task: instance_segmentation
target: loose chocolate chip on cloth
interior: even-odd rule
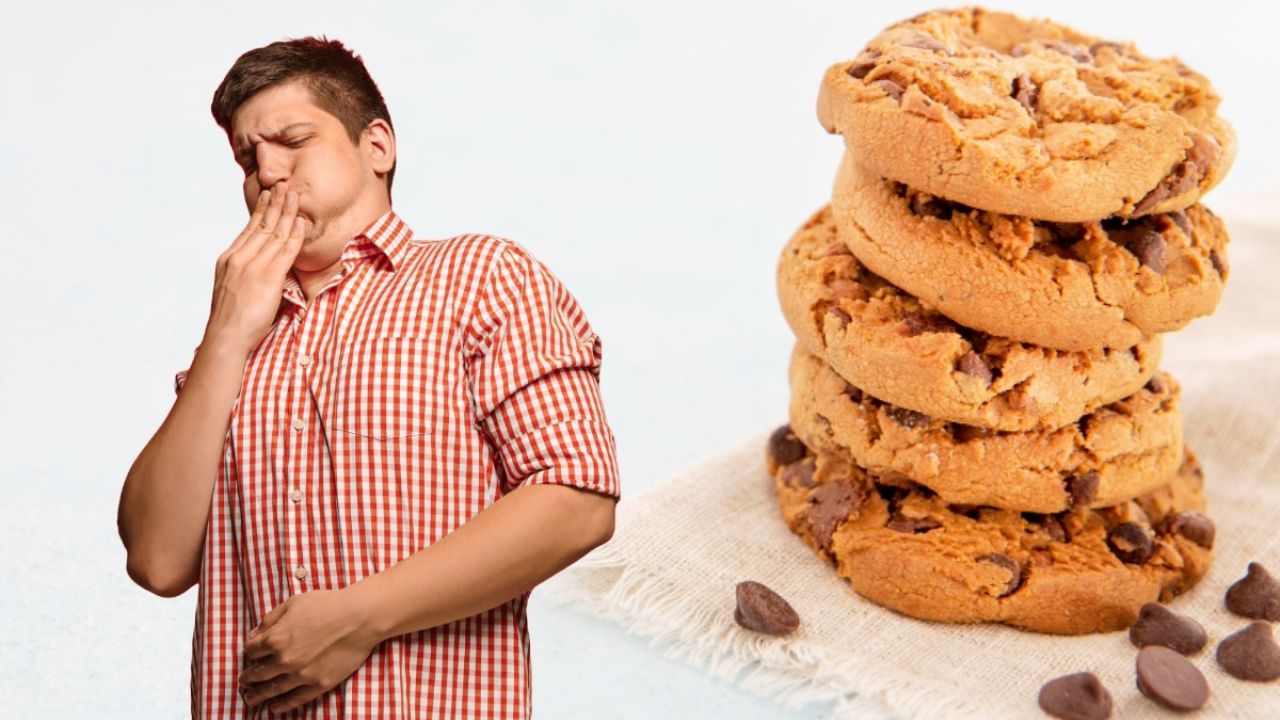
[[[1226,672],[1239,679],[1261,682],[1269,682],[1280,678],[1280,646],[1275,641],[1271,624],[1261,621],[1255,621],[1239,631],[1223,639],[1217,650],[1217,660]]]
[[[1210,689],[1203,675],[1194,664],[1175,651],[1162,646],[1154,645],[1145,648],[1139,653],[1136,663],[1137,686],[1142,693],[1161,705],[1178,712],[1186,712],[1202,708],[1210,696]]]
[[[1040,691],[1038,698],[1039,705],[1046,713],[1062,720],[1104,720],[1112,715],[1113,701],[1110,694],[1093,673],[1081,672],[1057,678],[1047,683]]]
[[[1036,701],[1041,688],[1054,678],[1086,670],[1095,674],[1114,698],[1113,718],[1167,720],[1174,715],[1140,693],[1135,684],[1136,650],[1125,631],[1072,637],[1048,636],[1002,626],[943,624],[906,618],[862,599],[780,519],[773,481],[763,466],[768,436],[784,421],[786,370],[792,339],[781,326],[768,343],[776,348],[778,413],[760,418],[760,432],[722,449],[707,447],[705,460],[654,483],[620,503],[614,539],[538,590],[548,600],[557,598],[651,642],[654,647],[714,676],[790,707],[806,706],[830,718],[1045,718]],[[1192,518],[1184,518],[1179,533],[1192,542],[1212,543],[1213,563],[1198,585],[1166,606],[1203,624],[1211,643],[1191,659],[1214,691],[1195,718],[1251,718],[1275,703],[1277,684],[1239,680],[1226,673],[1214,656],[1217,644],[1251,622],[1225,610],[1224,593],[1255,561],[1280,573],[1280,546],[1268,542],[1280,525],[1280,495],[1273,486],[1280,470],[1274,439],[1280,436],[1280,310],[1272,268],[1280,266],[1280,227],[1269,230],[1235,221],[1228,208],[1220,212],[1231,229],[1233,277],[1214,317],[1168,337],[1162,366],[1181,384],[1186,441],[1205,468],[1207,513],[1217,527],[1211,541]],[[791,604],[803,621],[794,633],[780,638],[742,630],[734,620],[726,589],[747,578],[763,579]],[[807,473],[797,468],[796,482],[803,485]],[[993,578],[1001,569],[989,563]]]

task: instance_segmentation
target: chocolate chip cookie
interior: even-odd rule
[[[864,265],[957,322],[993,334],[1057,349],[1124,348],[1141,341],[1143,336],[1176,330],[1217,308],[1228,272],[1226,249],[1228,238],[1223,222],[1201,204],[1182,211],[1146,216],[1128,221],[1112,220],[1073,224],[1041,222],[979,210],[953,203],[880,177],[859,166],[846,154],[834,185],[832,209],[841,237]]]
[[[815,213],[792,237],[779,259],[777,287],[784,316],[804,348],[822,358],[853,385],[879,400],[947,421],[1007,431],[1061,427],[1102,406],[1133,394],[1147,383],[1159,364],[1162,347],[1159,336],[1144,339],[1131,348],[1064,352],[997,337],[960,326],[864,267],[841,240],[828,207]]]
[[[1143,604],[1157,600],[1166,602],[1193,586],[1209,568],[1212,542],[1204,533],[1184,533],[1184,529],[1212,523],[1204,514],[1203,477],[1190,451],[1166,485],[1135,499],[1103,508],[1044,515],[947,503],[924,487],[903,488],[879,482],[861,468],[835,455],[815,454],[784,428],[772,440],[765,456],[785,522],[870,601],[913,617],[946,622],[998,622],[1045,633],[1076,634],[1122,630],[1133,624]],[[799,445],[804,455],[787,450]]]
[[[855,159],[875,173],[937,196],[995,212],[1063,222],[1082,222],[1115,215],[1127,217],[1186,209],[1225,176],[1237,152],[1232,126],[1216,115],[1220,99],[1208,80],[1176,59],[1149,59],[1129,43],[1108,42],[1045,20],[1025,20],[1009,14],[970,8],[927,13],[886,28],[854,59],[830,66],[822,81],[817,108],[819,120],[829,132],[842,134]]]
[[[798,439],[821,454],[844,455],[882,483],[907,488],[922,484],[948,504],[984,505],[1019,511],[1055,513],[1074,508],[1097,508],[1117,504],[1165,485],[1184,459],[1178,386],[1172,377],[1162,371],[1131,396],[1096,409],[1071,424],[1052,430],[1002,433],[948,422],[877,400],[850,384],[817,357],[796,346],[790,365],[790,425]]]

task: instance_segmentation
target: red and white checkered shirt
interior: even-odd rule
[[[191,696],[193,718],[267,718],[267,707],[247,708],[236,689],[247,635],[271,609],[295,593],[341,588],[394,565],[453,531],[509,491],[529,482],[567,485],[617,497],[619,490],[614,441],[599,398],[601,344],[574,298],[545,267],[512,241],[481,235],[422,240],[391,210],[350,241],[342,253],[342,270],[316,295],[309,309],[294,275],[288,274],[276,322],[246,361],[240,395],[232,412],[205,536],[192,647]],[[530,714],[530,657],[525,594],[494,609],[447,625],[388,639],[343,683],[287,716],[330,719],[525,718]],[[175,392],[181,392],[187,370],[175,377]]]

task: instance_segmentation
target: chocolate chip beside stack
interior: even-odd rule
[[[736,601],[735,620],[742,628],[772,635],[786,635],[797,629],[800,623],[798,615],[791,605],[775,591],[756,581],[743,581],[736,586]]]
[[[1165,647],[1153,645],[1144,648],[1140,651],[1136,662],[1137,686],[1142,693],[1156,702],[1170,709],[1181,712],[1196,710],[1204,706],[1209,696],[1208,684],[1203,675],[1192,663],[1175,651]]]

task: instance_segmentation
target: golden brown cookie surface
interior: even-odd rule
[[[1145,336],[1176,330],[1216,309],[1228,274],[1225,225],[1207,208],[1197,204],[1183,211],[1134,219],[1072,224],[1040,222],[963,207],[877,177],[853,163],[847,154],[836,179],[831,209],[842,237],[864,265],[959,323],[997,335],[1063,350],[1129,347]]]
[[[803,348],[821,357],[851,383],[880,400],[945,420],[1001,430],[1024,430],[1060,427],[1101,406],[1133,394],[1148,381],[1158,366],[1162,348],[1160,337],[1147,338],[1131,349],[1064,352],[1010,340],[963,328],[870,271],[853,256],[841,240],[829,209],[823,208],[800,228],[782,251],[776,283],[783,313]]]
[[[1216,114],[1220,98],[1206,78],[1174,59],[1149,59],[1128,43],[1108,42],[1048,21],[1022,19],[1010,14],[969,8],[930,12],[891,26],[871,41],[857,58],[831,66],[823,78],[818,101],[818,118],[827,131],[842,134],[854,158],[878,174],[941,197],[997,212],[1065,222],[1165,212],[1190,206],[1225,176],[1237,152],[1234,130]]]
[[[1167,484],[1136,499],[1105,508],[1041,515],[983,507],[949,505],[923,488],[903,489],[876,483],[865,471],[834,456],[815,455],[784,427],[771,439],[765,462],[774,479],[782,515],[790,527],[821,555],[830,560],[859,594],[875,603],[913,617],[946,622],[998,622],[1045,633],[1078,634],[1119,630],[1131,625],[1144,603],[1169,600],[1195,585],[1207,570],[1212,557],[1213,523],[1204,513],[1203,474],[1191,452]]]

